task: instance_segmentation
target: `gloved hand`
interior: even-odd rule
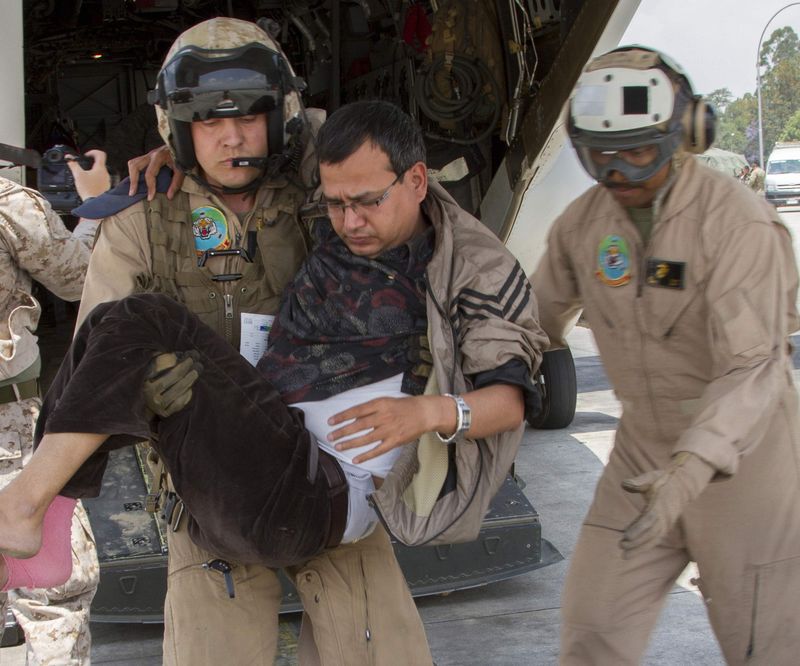
[[[691,501],[697,498],[713,477],[716,470],[697,455],[684,451],[676,454],[667,468],[650,471],[622,482],[623,489],[629,492],[644,494],[647,501],[646,505],[640,516],[625,529],[620,544],[627,558],[655,545],[666,535]]]
[[[164,418],[172,415],[184,408],[190,401],[192,397],[192,386],[198,378],[202,368],[199,354],[195,349],[186,352],[160,353],[153,358],[147,377],[143,385],[143,393],[148,410],[158,416]]]

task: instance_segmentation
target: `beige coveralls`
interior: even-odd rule
[[[600,480],[571,562],[563,596],[561,656],[563,664],[637,664],[670,587],[690,559],[698,562],[701,588],[714,631],[729,664],[797,664],[800,653],[800,429],[788,336],[799,327],[795,303],[798,279],[790,236],[771,207],[728,175],[713,171],[688,157],[645,246],[628,215],[600,185],[576,199],[554,225],[545,255],[533,278],[542,324],[554,346],[563,346],[563,337],[581,306],[593,332],[607,373],[623,409],[610,460]],[[624,479],[667,465],[673,453],[690,450],[718,469],[715,478],[659,546],[624,561],[619,544],[622,532],[643,510],[643,496],[626,493],[619,485]]]
[[[32,280],[36,280],[59,297],[68,300],[79,299],[89,259],[90,249],[68,231],[60,218],[38,194],[0,177],[0,386],[26,385],[38,375],[39,348],[34,334],[42,309],[31,294]],[[89,609],[99,580],[99,569],[94,541],[88,519],[79,501],[72,520],[72,575],[64,585],[52,589],[14,590],[0,596],[0,636],[2,632],[6,607],[8,603],[26,636],[26,659],[30,666],[42,664],[87,665],[90,659]],[[0,487],[7,485],[29,460],[33,450],[33,431],[41,406],[39,395],[18,394],[18,399],[0,404]]]
[[[367,539],[338,547],[288,571],[297,588],[305,610],[299,646],[300,663],[345,666],[372,664],[380,666],[431,664],[425,631],[385,530],[379,526]],[[184,666],[232,664],[273,666],[278,640],[278,616],[283,592],[276,571],[260,566],[235,565],[232,571],[236,596],[230,600],[222,574],[201,567],[215,556],[195,546],[185,528],[168,532],[169,559],[168,588],[165,609],[164,664]],[[144,209],[145,201],[104,220],[89,268],[79,316],[81,321],[96,304],[121,298],[153,283],[150,231]],[[259,287],[260,311],[276,312],[280,292],[299,266],[301,258],[286,240],[295,211],[280,210],[282,221],[273,226],[275,189],[265,185],[257,194],[257,207],[242,223],[222,202],[187,178],[182,189],[188,194],[187,219],[192,209],[213,204],[242,236],[255,227],[266,229],[258,244],[268,244],[271,234],[273,247],[266,265],[267,284]],[[242,269],[239,259],[213,257],[207,264],[213,274]],[[182,273],[181,285],[189,287],[200,285],[199,270],[193,269],[191,274]],[[212,312],[196,313],[221,334],[224,323],[218,324]],[[239,313],[233,317],[237,331]]]

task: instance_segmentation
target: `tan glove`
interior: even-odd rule
[[[644,494],[647,501],[646,505],[640,516],[625,529],[620,544],[627,558],[656,545],[669,531],[691,501],[697,498],[713,477],[716,470],[697,455],[686,451],[676,454],[667,468],[650,471],[622,482],[623,489],[629,492]]]
[[[147,408],[154,414],[163,418],[168,417],[186,407],[192,398],[192,386],[198,378],[203,366],[199,361],[199,353],[193,349],[186,352],[162,353],[155,356],[151,362],[151,366],[143,386],[143,394]]]

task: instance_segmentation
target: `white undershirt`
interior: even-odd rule
[[[401,391],[403,374],[401,373],[387,379],[340,393],[325,400],[295,403],[291,405],[304,411],[305,417],[305,426],[317,440],[320,447],[341,461],[352,464],[353,458],[374,448],[379,442],[343,451],[337,451],[326,439],[328,433],[345,425],[349,422],[331,426],[326,423],[330,417],[352,407],[380,397],[401,398],[410,396]],[[386,476],[401,452],[399,447],[356,466],[368,472],[382,479]],[[365,434],[370,430],[365,430],[342,439],[337,444]]]

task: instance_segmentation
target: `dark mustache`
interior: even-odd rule
[[[620,183],[618,182],[614,182],[604,181],[603,184],[605,187],[612,190],[617,189],[628,189],[633,188],[642,189],[643,185],[636,183],[624,182]]]

